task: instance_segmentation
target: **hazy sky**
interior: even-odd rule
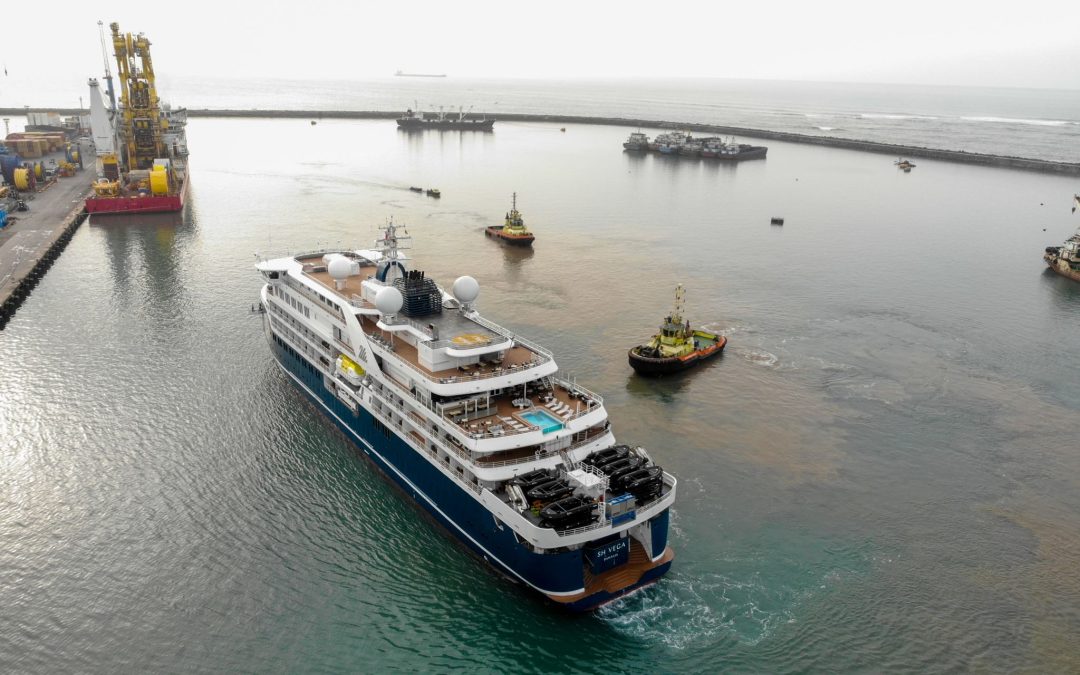
[[[1019,86],[1080,89],[1080,0],[1029,0],[1023,3],[847,0],[816,2],[602,2],[553,0],[531,3],[485,0],[376,2],[321,2],[317,0],[204,1],[101,3],[97,2],[6,2],[0,56],[10,75],[0,80],[0,105],[22,105],[9,99],[55,81],[58,89],[84,92],[87,76],[100,76],[103,67],[95,22],[117,20],[124,31],[145,32],[152,41],[156,68],[169,74],[334,79],[392,75],[395,70],[446,73],[453,77],[700,77]]]

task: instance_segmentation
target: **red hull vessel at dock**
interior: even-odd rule
[[[142,34],[121,33],[118,23],[109,24],[119,77],[119,105],[115,101],[107,56],[105,60],[105,75],[110,108],[106,108],[98,80],[89,80],[91,126],[98,159],[98,178],[93,185],[93,194],[85,200],[86,212],[93,214],[133,214],[177,212],[183,209],[188,191],[186,124],[186,109],[174,109],[160,102],[155,85],[155,76],[150,56],[150,41]],[[103,57],[106,42],[102,33]]]
[[[186,179],[179,193],[172,195],[139,195],[106,197],[96,196],[87,197],[85,205],[87,213],[95,214],[119,214],[173,212],[182,210],[185,204],[188,190],[188,183]]]

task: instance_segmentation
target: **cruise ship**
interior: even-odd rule
[[[265,282],[260,292],[266,336],[277,362],[290,379],[397,485],[462,544],[503,575],[568,610],[588,611],[657,580],[670,569],[674,554],[668,543],[669,515],[676,493],[676,479],[656,465],[644,448],[617,443],[601,396],[562,375],[551,351],[481,316],[476,305],[481,287],[472,276],[459,276],[447,291],[411,264],[408,230],[389,221],[372,249],[322,251],[272,259],[260,257],[255,266]]]

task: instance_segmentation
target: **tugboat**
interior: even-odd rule
[[[430,197],[437,198],[441,198],[441,191],[436,188],[431,188],[426,190],[426,195]]]
[[[485,229],[485,235],[501,239],[511,245],[524,246],[531,246],[535,237],[527,228],[520,213],[516,208],[516,192],[513,193],[512,210],[506,214],[503,226],[490,226]]]
[[[728,339],[721,335],[691,329],[689,321],[684,321],[682,314],[684,299],[684,287],[680,284],[676,287],[674,311],[666,317],[658,333],[646,344],[637,346],[629,350],[629,364],[641,375],[662,375],[681,371],[723,351]]]

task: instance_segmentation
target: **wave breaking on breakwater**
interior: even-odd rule
[[[972,122],[982,122],[1006,124],[1013,124],[1060,127],[1070,125],[1078,125],[1080,123],[1066,120],[1051,120],[1029,119],[1011,118],[987,116],[964,116],[959,119]]]

